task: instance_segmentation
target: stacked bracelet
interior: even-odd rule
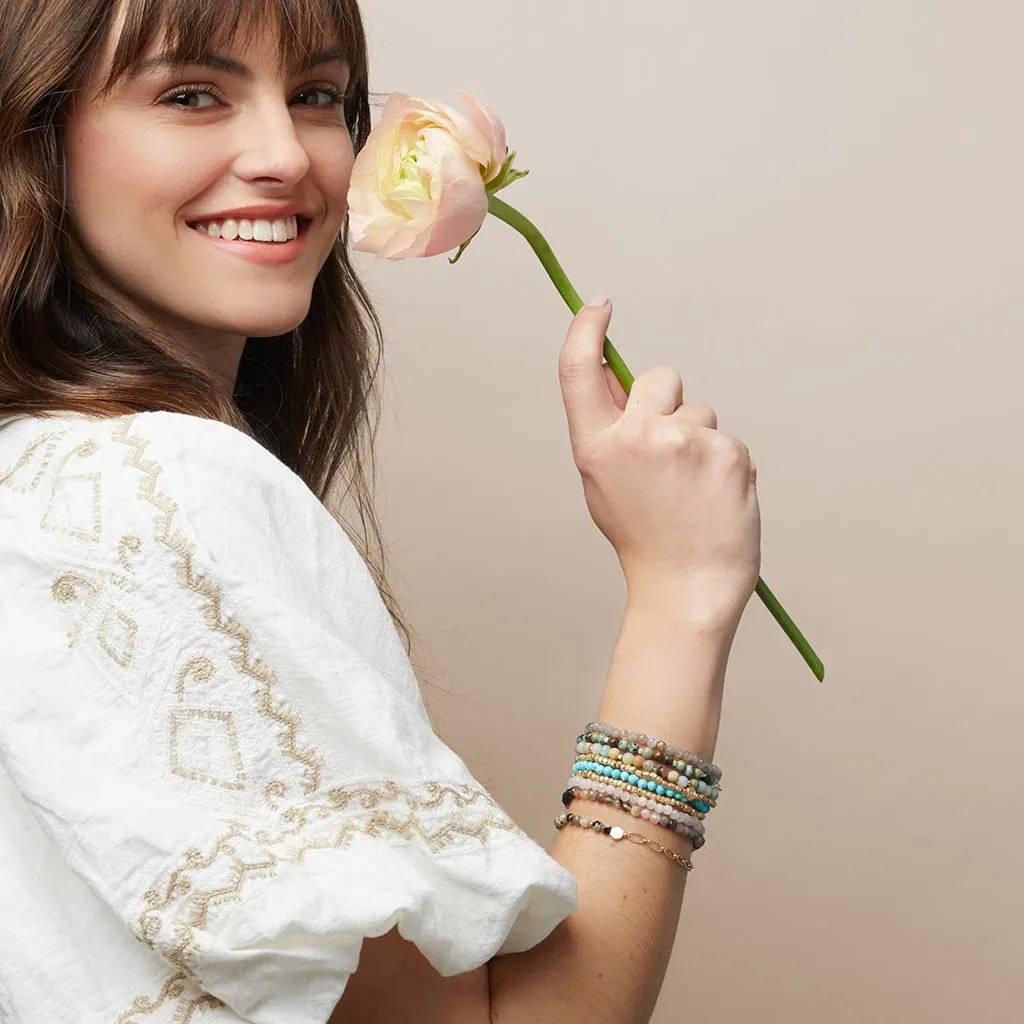
[[[706,814],[712,809],[712,805],[698,798],[695,792],[691,790],[692,797],[685,792],[667,784],[663,785],[661,780],[646,774],[641,775],[626,766],[616,767],[615,762],[603,763],[592,758],[589,760],[579,759],[574,762],[573,771],[589,771],[606,777],[610,780],[627,782],[631,785],[667,799],[690,805],[702,814]]]
[[[646,845],[657,853],[662,854],[677,863],[688,872],[694,868],[691,861],[683,858],[673,851],[639,833],[625,831],[621,826],[609,826],[597,820],[593,820],[568,812],[558,816],[555,820],[555,828],[560,829],[566,825],[571,825],[596,831],[608,835],[614,840],[618,841],[625,839]]]
[[[631,765],[627,765],[615,758],[594,754],[578,756],[576,764],[586,765],[592,770],[611,769],[603,773],[614,779],[627,779],[634,785],[640,785],[641,779],[645,785],[639,787],[657,792],[660,797],[669,794],[676,794],[674,798],[687,803],[692,803],[705,813],[717,805],[717,800],[699,792],[693,782],[672,772],[678,778],[674,779]],[[708,788],[717,793],[712,787]]]
[[[577,738],[576,752],[584,756],[592,754],[613,758],[633,767],[654,772],[669,781],[676,781],[685,776],[685,780],[705,796],[716,798],[720,789],[721,770],[687,752],[669,748],[662,749],[611,736],[608,734],[587,730]],[[695,766],[689,759],[698,760],[710,769],[710,774],[703,767]]]
[[[578,767],[579,763],[573,769],[572,777],[592,780],[620,787],[632,796],[643,798],[663,804],[691,817],[702,820],[706,817],[706,812],[701,811],[686,801],[677,799],[666,794],[658,794],[654,791],[632,784],[626,779],[614,779],[603,773]]]
[[[703,825],[699,821],[660,805],[648,806],[639,802],[647,799],[643,797],[638,798],[599,783],[574,777],[563,793],[562,800],[564,806],[568,808],[573,799],[586,800],[613,805],[635,817],[675,832],[688,838],[696,850],[704,845]]]
[[[688,751],[670,746],[663,741],[651,738],[642,733],[632,733],[601,723],[589,723],[579,737],[579,741],[599,742],[604,745],[612,745],[622,750],[677,767],[690,777],[716,785],[720,782],[722,771],[717,766]]]
[[[587,725],[577,738],[572,774],[562,794],[562,802],[567,809],[574,800],[598,802],[611,805],[632,816],[686,837],[696,851],[705,844],[703,819],[716,806],[721,789],[721,768],[692,753],[639,733],[628,732],[596,721]],[[600,832],[618,840],[625,838],[647,845],[678,863],[688,871],[693,867],[691,862],[646,836],[566,811],[554,820],[556,828],[572,825]]]

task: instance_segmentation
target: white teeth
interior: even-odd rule
[[[220,237],[226,240],[242,239],[270,243],[282,243],[298,237],[298,222],[297,215],[282,219],[248,219],[236,220],[229,218],[222,222],[212,221],[194,224],[195,229],[199,232],[215,238]]]

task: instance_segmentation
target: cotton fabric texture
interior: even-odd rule
[[[574,878],[519,829],[430,727],[411,665],[367,567],[346,535],[300,479],[251,438],[225,424],[161,411],[107,419],[70,415],[8,418],[0,424],[0,1014],[3,1024],[170,1024],[183,1021],[318,1024],[327,1020],[358,962],[362,939],[397,928],[446,977],[536,944],[576,908]]]

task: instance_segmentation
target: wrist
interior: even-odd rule
[[[634,573],[626,575],[627,595],[627,610],[658,616],[672,623],[680,630],[689,630],[710,640],[717,640],[730,646],[750,596],[732,581],[710,576],[684,577],[668,574]]]

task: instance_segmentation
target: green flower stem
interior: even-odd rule
[[[585,304],[567,277],[541,233],[530,220],[495,195],[491,193],[488,197],[489,212],[519,232],[524,237],[538,257],[549,277],[573,314],[577,313]],[[795,624],[760,576],[755,591],[797,649],[818,680],[823,682],[824,670],[823,664]],[[603,352],[604,357],[628,395],[635,379],[606,335]]]

